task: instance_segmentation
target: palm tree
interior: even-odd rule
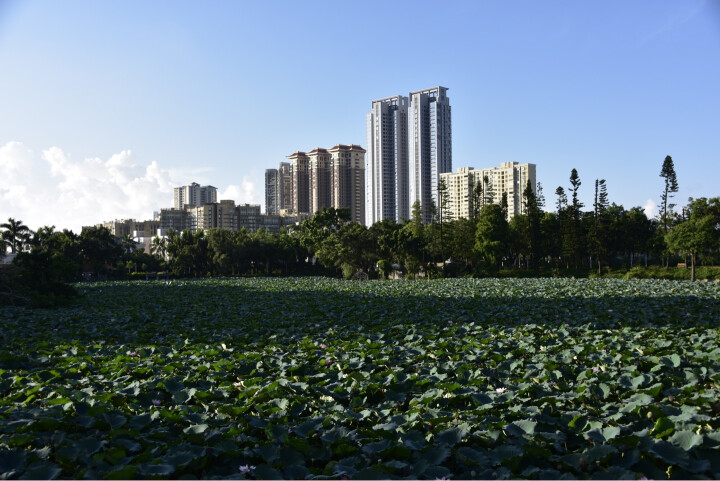
[[[166,260],[167,251],[166,240],[165,238],[161,238],[156,235],[153,239],[151,247],[151,253],[156,256],[162,259],[162,260]]]
[[[127,255],[131,254],[136,248],[136,243],[133,239],[130,234],[124,234],[119,240],[120,245],[123,251],[123,254]]]
[[[12,218],[9,218],[7,223],[0,224],[0,229],[4,229],[2,236],[4,243],[10,247],[12,253],[16,253],[18,250],[22,250],[23,246],[27,243],[30,237],[31,233],[30,229],[20,221]]]

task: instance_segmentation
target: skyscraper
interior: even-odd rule
[[[318,147],[308,152],[309,162],[308,182],[309,206],[308,213],[311,215],[331,205],[330,197],[331,193],[330,184],[330,154],[326,149]]]
[[[447,95],[447,88],[439,86],[433,88],[412,92],[410,96],[409,131],[409,206],[419,201],[421,207],[423,222],[429,222],[431,218],[431,206],[438,207],[437,188],[441,173],[452,172],[451,109]]]
[[[266,169],[265,178],[265,197],[266,213],[272,215],[279,215],[281,211],[290,209],[292,196],[292,178],[290,174],[290,164],[286,162],[281,162],[278,169]]]
[[[278,169],[266,169],[265,176],[265,199],[266,213],[270,215],[278,215],[278,194],[279,174]]]
[[[366,196],[365,221],[367,226],[384,219],[400,220],[409,217],[408,174],[408,98],[400,95],[372,101],[371,111],[366,118],[367,149],[365,198]]]
[[[365,149],[355,144],[337,144],[329,149],[318,147],[308,152],[297,151],[287,157],[291,164],[281,163],[279,169],[267,169],[266,174],[266,202],[269,210],[273,202],[278,202],[278,214],[288,213],[310,216],[327,207],[332,207],[336,209],[349,208],[351,219],[360,222],[365,221]],[[275,201],[271,199],[273,190],[291,192],[287,200]],[[275,194],[275,198],[284,198],[285,194]],[[287,186],[281,186],[287,181]]]
[[[345,145],[339,144],[327,150],[331,154],[330,171],[330,196],[331,206],[336,209],[345,208],[350,208],[351,220],[361,223],[365,221],[365,149],[357,145]]]
[[[209,185],[205,186],[201,186],[194,182],[192,184],[174,188],[174,209],[183,209],[184,205],[188,205],[201,206],[207,203],[217,202],[217,188]]]
[[[413,203],[420,201],[423,222],[430,222],[433,203],[437,205],[437,188],[440,174],[452,170],[451,111],[446,87],[437,87],[411,92],[409,97],[395,96],[373,101],[371,111],[366,118],[367,147],[368,151],[366,169],[366,226],[384,219],[402,220],[410,218]]]
[[[305,214],[309,214],[309,156],[304,152],[297,151],[287,157],[290,161],[290,170],[292,182],[291,207],[293,213],[297,215]]]

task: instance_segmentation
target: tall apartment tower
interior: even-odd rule
[[[345,145],[339,144],[327,150],[331,154],[330,169],[330,203],[335,209],[346,208],[350,209],[351,220],[361,223],[365,222],[365,149],[357,145]]]
[[[279,210],[278,205],[278,189],[279,173],[278,169],[266,169],[265,176],[265,199],[266,213],[270,215],[277,215]]]
[[[291,167],[289,163],[285,162],[280,162],[278,170],[277,197],[277,202],[278,214],[291,209],[292,205],[292,182]]]
[[[410,218],[410,207],[408,187],[408,98],[400,95],[372,101],[371,111],[366,118],[367,155],[365,172],[366,176],[365,203],[365,224],[369,226],[384,219],[400,220]]]
[[[272,215],[280,215],[282,211],[287,211],[291,209],[292,203],[292,184],[291,167],[289,163],[285,162],[281,162],[278,169],[266,169],[265,180],[265,197],[266,213]]]
[[[452,146],[451,109],[447,95],[447,88],[439,86],[410,93],[409,130],[409,205],[420,202],[423,222],[429,222],[431,218],[431,206],[438,204],[437,189],[441,173],[452,172]]]
[[[205,204],[217,202],[217,188],[209,185],[203,186],[193,182],[192,184],[174,188],[174,209],[183,209],[184,205],[188,205],[201,206]]]
[[[307,153],[309,159],[308,166],[308,189],[309,193],[308,212],[311,215],[331,205],[330,164],[331,155],[326,149],[318,147]]]
[[[309,207],[309,165],[310,157],[304,152],[297,151],[287,157],[290,161],[291,191],[291,208],[293,213],[297,215],[306,214],[310,213]]]

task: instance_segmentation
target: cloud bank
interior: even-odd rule
[[[653,219],[659,215],[659,210],[658,206],[652,199],[648,199],[645,204],[643,209],[644,209],[645,214],[649,219]]]
[[[91,158],[76,161],[59,147],[54,146],[37,154],[22,143],[14,141],[0,147],[0,220],[4,222],[9,217],[21,220],[32,229],[47,225],[54,225],[59,230],[67,228],[79,233],[83,225],[92,225],[109,220],[127,218],[142,220],[151,218],[153,212],[163,208],[172,207],[173,187],[184,185],[197,180],[192,172],[163,168],[155,161],[143,164],[129,149],[113,155],[109,159]],[[245,176],[240,185],[230,185],[218,194],[220,199],[231,199],[239,203],[259,203],[259,196],[255,185]]]

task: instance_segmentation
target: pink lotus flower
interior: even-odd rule
[[[246,474],[255,469],[255,466],[250,466],[246,464],[247,465],[240,465],[238,469],[241,474]]]
[[[152,402],[152,404],[156,407],[160,406],[161,405],[161,401],[157,399],[153,399]]]
[[[496,392],[500,394],[502,394],[508,389],[504,387],[498,387],[500,388],[496,388]]]
[[[327,347],[327,345],[323,343],[323,344],[320,345],[321,350],[322,349],[326,349]]]

